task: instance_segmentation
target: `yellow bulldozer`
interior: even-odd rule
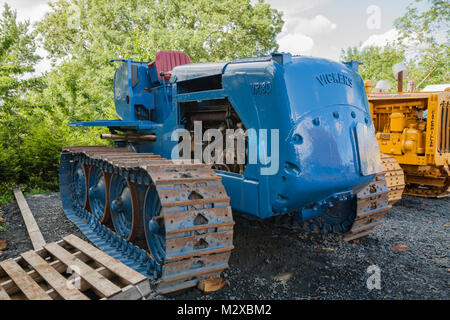
[[[366,81],[366,89],[379,144],[380,150],[384,155],[383,162],[397,169],[391,170],[385,168],[386,176],[389,183],[389,171],[393,172],[390,187],[398,190],[396,197],[401,198],[402,190],[402,177],[398,170],[398,163],[404,172],[405,194],[424,197],[444,197],[449,195],[450,180],[449,175],[450,153],[450,88],[437,92],[402,92],[402,84],[399,83],[399,93],[371,93],[372,82]]]

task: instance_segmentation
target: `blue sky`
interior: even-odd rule
[[[342,49],[351,46],[367,45],[371,44],[382,45],[395,39],[397,34],[393,26],[394,20],[404,14],[408,5],[415,0],[264,0],[273,7],[283,12],[285,24],[283,31],[277,38],[281,51],[328,58],[338,60]],[[19,19],[29,19],[33,22],[39,20],[49,9],[46,0],[8,0],[8,4],[17,10]],[[48,69],[49,63],[45,60],[37,67],[40,72]],[[5,0],[0,0],[1,6]],[[40,51],[41,56],[46,52]],[[426,7],[426,1],[422,6]]]

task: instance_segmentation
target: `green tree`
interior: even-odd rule
[[[157,50],[181,50],[190,55],[194,62],[226,60],[265,54],[278,48],[275,38],[281,30],[283,23],[280,13],[261,1],[252,6],[249,0],[223,0],[219,1],[203,0],[128,0],[124,1],[106,0],[93,1],[83,0],[61,0],[49,5],[53,8],[38,25],[46,48],[54,58],[64,58],[69,55],[73,58],[83,57],[90,62],[107,62],[112,55],[149,61]]]
[[[57,176],[59,154],[63,146],[79,143],[86,144],[93,141],[98,143],[98,134],[89,129],[72,132],[66,125],[70,120],[70,116],[62,112],[67,109],[57,107],[64,103],[64,97],[51,95],[50,87],[61,86],[59,92],[67,91],[70,97],[70,90],[64,84],[52,82],[52,76],[38,77],[33,75],[35,65],[41,58],[35,53],[36,47],[35,36],[30,30],[30,25],[28,21],[18,23],[16,12],[5,4],[0,17],[0,205],[13,197],[11,194],[12,184],[24,184],[25,191],[32,189],[48,190],[57,188]]]
[[[40,58],[35,53],[36,46],[30,31],[30,25],[28,21],[22,22],[17,22],[16,17],[16,12],[11,9],[6,3],[0,18],[0,181],[10,181],[20,178],[20,163],[22,158],[21,144],[28,128],[27,117],[33,111],[29,104],[27,97],[28,91],[38,89],[41,84],[40,79],[31,77],[31,73],[34,72],[34,65]]]
[[[405,15],[397,19],[394,24],[401,34],[399,45],[404,50],[413,51],[409,53],[414,55],[416,63],[412,65],[413,71],[416,76],[416,81],[421,81],[432,71],[432,75],[423,83],[422,87],[428,84],[446,83],[450,82],[450,72],[449,68],[450,64],[450,3],[446,0],[416,0],[415,3],[408,6]],[[426,10],[420,10],[416,4],[428,2],[428,6]]]
[[[116,117],[112,102],[112,90],[115,65],[108,64],[110,59],[119,57],[145,61],[152,61],[157,50],[178,50],[186,52],[194,62],[218,61],[266,54],[277,49],[276,36],[281,30],[283,24],[281,14],[262,1],[252,5],[249,0],[223,0],[219,1],[203,0],[128,0],[124,1],[108,0],[89,1],[85,0],[61,0],[50,4],[51,10],[37,26],[43,45],[58,68],[47,76],[49,86],[46,96],[54,103],[66,109],[62,112],[72,120],[83,120]]]
[[[394,77],[392,67],[396,64],[405,60],[404,51],[393,46],[387,46],[383,47],[375,46],[370,46],[362,49],[355,47],[351,47],[345,50],[342,50],[341,56],[341,60],[345,61],[349,61],[353,60],[361,62],[360,73],[363,79],[372,81],[374,85],[381,80],[386,80],[391,84],[390,91],[395,91],[397,88],[397,82]]]
[[[3,106],[9,106],[14,105],[20,102],[20,98],[30,87],[34,87],[37,83],[36,79],[25,79],[24,75],[34,72],[34,66],[41,57],[35,54],[36,46],[29,29],[30,25],[29,21],[21,22],[16,21],[17,14],[5,3],[0,20],[0,96]]]

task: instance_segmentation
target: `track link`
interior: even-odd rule
[[[356,211],[356,216],[351,229],[344,237],[344,241],[350,241],[367,236],[373,228],[383,224],[384,215],[391,207],[389,204],[389,194],[390,192],[388,188],[384,173],[379,173],[372,182],[357,194]]]
[[[61,191],[65,214],[73,221],[82,226],[87,237],[103,250],[108,251],[115,250],[119,259],[151,279],[158,293],[168,293],[197,285],[199,280],[212,276],[219,276],[221,272],[228,267],[228,262],[233,246],[233,220],[230,202],[220,178],[209,165],[189,163],[177,163],[154,154],[135,153],[123,148],[113,148],[98,146],[88,147],[66,147],[61,155],[60,170]],[[130,233],[127,239],[121,237],[111,222],[111,203],[109,186],[106,186],[106,202],[103,217],[92,215],[89,194],[89,175],[93,168],[102,170],[105,181],[113,183],[115,176],[125,178],[130,187],[133,206]],[[82,186],[76,186],[73,177],[73,172],[78,164],[82,165],[85,176],[85,200],[83,204],[76,200],[76,190],[83,190]]]
[[[385,154],[381,154],[382,166],[383,171],[385,174],[385,178],[387,186],[389,190],[389,205],[392,205],[401,199],[403,193],[405,188],[405,178],[404,173],[402,168],[394,157],[389,156]]]

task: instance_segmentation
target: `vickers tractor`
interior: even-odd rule
[[[113,146],[79,146],[63,148],[60,163],[60,189],[65,213],[99,248],[152,279],[158,292],[166,293],[194,286],[202,279],[218,275],[226,268],[233,246],[233,213],[264,219],[277,216],[288,216],[310,229],[326,234],[343,233],[347,242],[366,235],[381,222],[388,208],[388,193],[377,141],[363,81],[358,72],[358,61],[339,63],[330,60],[276,53],[266,57],[244,59],[228,62],[192,64],[188,55],[181,52],[159,51],[152,63],[118,59],[114,82],[114,103],[119,119],[72,123],[71,126],[102,126],[110,130],[101,137],[113,140]],[[219,145],[226,141],[204,139],[210,129],[218,131],[239,130],[246,132],[243,140],[224,152],[214,163],[204,163],[203,155],[212,141]],[[182,143],[193,148],[180,151]],[[173,133],[183,131],[183,136]]]

